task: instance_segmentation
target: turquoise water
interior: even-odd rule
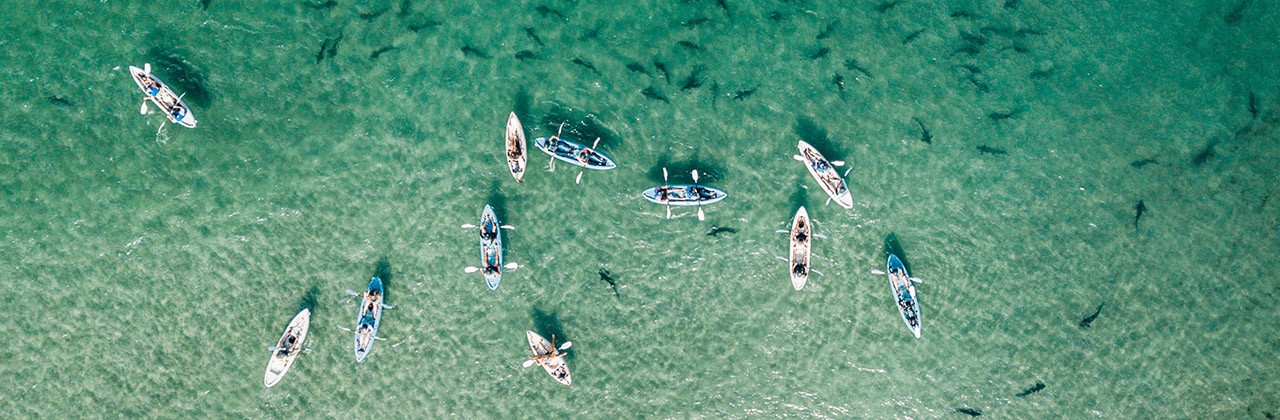
[[[0,409],[14,417],[435,417],[528,418],[961,417],[959,407],[999,418],[1265,418],[1280,413],[1277,324],[1280,128],[1279,8],[1272,1],[1210,2],[1172,7],[1157,1],[1079,5],[1069,2],[726,2],[548,3],[383,1],[289,2],[264,8],[223,0],[172,2],[173,11],[126,2],[18,2],[0,4],[0,188],[0,268],[7,279],[0,316]],[[506,173],[501,138],[507,113],[517,111],[531,140],[566,121],[565,138],[599,144],[620,168],[583,174],[563,163],[547,173],[545,155],[534,154],[523,185]],[[663,166],[681,183],[692,169],[731,195],[698,221],[692,209],[676,209],[673,221],[638,193],[660,182]],[[147,62],[191,104],[201,126],[184,130],[138,112],[140,97],[126,69]],[[487,202],[515,229],[504,234],[508,260],[520,263],[494,292],[462,268],[478,263],[475,223]],[[361,288],[375,272],[386,276],[389,304],[372,355],[356,365],[351,348],[357,302],[344,291]],[[883,275],[886,241],[901,249],[919,284],[924,338],[913,339],[898,317]],[[834,207],[792,155],[800,138],[849,165],[855,209]],[[814,268],[824,273],[796,293],[787,279],[785,229],[799,204],[817,220]],[[304,304],[314,307],[309,348],[279,385],[262,387],[267,358],[286,323]],[[560,386],[538,368],[523,369],[529,328],[570,341],[571,388]],[[617,295],[597,273],[603,267],[617,280]],[[1077,325],[1103,305],[1089,329]],[[737,230],[708,237],[712,225]],[[1147,208],[1135,229],[1135,204]]]

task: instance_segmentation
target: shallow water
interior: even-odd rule
[[[1080,6],[1066,2],[906,2],[847,6],[842,2],[645,2],[608,4],[473,2],[296,2],[260,9],[221,0],[179,2],[172,13],[125,2],[18,2],[0,5],[0,100],[0,270],[11,280],[3,290],[0,406],[13,417],[329,416],[464,417],[944,417],[963,407],[998,417],[1263,417],[1280,413],[1277,327],[1280,129],[1279,7],[1269,1],[1168,6],[1158,1]],[[534,154],[523,185],[506,173],[500,136],[513,109],[533,140],[566,121],[565,138],[591,143],[619,163],[617,170],[583,174],[564,163],[547,173],[545,155]],[[507,260],[522,264],[493,292],[462,268],[477,263],[475,224],[486,202],[517,229],[504,233]],[[126,68],[147,62],[192,105],[201,126],[184,130],[138,112],[140,98]],[[731,194],[698,221],[692,208],[674,209],[674,221],[638,193],[662,182],[662,167],[680,184],[697,168],[703,181]],[[378,271],[386,276],[388,309],[371,357],[356,365],[351,350],[356,301],[344,291],[361,288]],[[855,209],[834,207],[792,155],[800,138],[849,165]],[[924,338],[914,340],[898,318],[882,270],[887,247],[898,247],[919,284]],[[305,304],[314,307],[309,348],[278,386],[262,387],[268,352],[293,314]],[[817,221],[814,268],[824,273],[796,293],[787,279],[785,229],[799,204]],[[527,328],[569,340],[573,387],[561,387],[538,368],[522,369]],[[1102,303],[1100,315],[1087,329],[1078,325]],[[596,273],[610,271],[618,294]],[[708,237],[712,225],[738,230]],[[1016,397],[1040,381],[1045,389]]]

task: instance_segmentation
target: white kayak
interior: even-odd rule
[[[554,343],[547,340],[540,335],[532,331],[527,331],[527,339],[531,349],[532,355],[530,358],[534,363],[543,367],[547,373],[560,383],[567,386],[571,384],[571,377],[563,354],[555,347]]]
[[[526,138],[523,128],[516,114],[513,111],[509,116],[506,127],[505,137],[507,162],[511,173],[518,183],[522,183],[522,179],[526,168],[527,159]]]
[[[921,338],[921,313],[912,279],[909,275],[904,265],[896,255],[890,254],[887,261],[887,274],[891,290],[895,297],[900,315],[903,321],[916,338]]]
[[[790,234],[790,256],[789,261],[791,281],[794,289],[798,291],[805,286],[810,272],[811,242],[812,232],[810,220],[805,207],[801,206],[794,217]]]
[[[853,205],[851,196],[845,181],[832,164],[821,153],[801,139],[798,144],[799,154],[795,158],[805,163],[808,170],[828,195],[838,204],[847,209],[851,209]]]
[[[302,346],[308,332],[311,312],[307,309],[302,309],[289,323],[276,346],[272,350],[272,354],[267,367],[264,378],[265,387],[272,387],[281,380],[294,362],[296,358],[302,351]]]
[[[171,122],[189,128],[196,128],[197,121],[188,105],[182,100],[182,96],[178,95],[168,86],[150,72],[150,65],[146,64],[145,69],[133,66],[129,67],[132,78],[145,95],[144,99],[152,102],[160,109]],[[146,109],[144,101],[143,114]]]

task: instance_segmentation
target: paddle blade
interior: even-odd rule
[[[871,269],[871,273],[877,275],[883,275],[887,274],[883,271],[877,269],[873,269],[872,271]]]
[[[145,98],[141,105],[140,112],[140,114],[146,115],[148,111],[148,107]]]
[[[793,159],[797,160],[798,161],[804,162],[806,160],[801,155],[795,154],[797,155],[793,155]]]
[[[277,346],[272,346],[268,348],[268,350],[274,352],[279,350],[279,347]]]
[[[348,294],[352,296],[360,296],[359,294],[351,289],[347,289],[346,292]]]
[[[464,272],[469,273],[474,273],[478,271],[479,269],[478,267],[470,266],[464,268]]]
[[[919,279],[920,278],[911,277],[910,280],[916,283],[923,283],[923,280]]]
[[[513,270],[518,268],[520,267],[517,263],[513,262],[504,265],[504,268]]]
[[[703,211],[699,206],[697,214],[699,219],[699,221],[705,221],[705,216]]]
[[[503,229],[514,230],[515,228],[515,227],[511,225],[502,225],[499,227]]]
[[[475,228],[478,226],[471,224],[464,224],[460,226],[462,227],[460,228],[467,229]]]
[[[559,348],[559,350],[564,350],[569,348],[572,346],[572,342],[570,341],[565,341]]]
[[[664,167],[663,170],[664,182],[667,182],[668,180],[668,173],[667,168]]]
[[[697,183],[699,178],[699,175],[697,170],[696,169],[692,171],[692,176],[694,183]]]
[[[575,184],[580,184],[580,181],[584,173],[584,171],[580,171],[580,173],[576,176],[575,180]]]
[[[531,366],[535,363],[533,359],[528,359],[523,363],[522,367],[527,368]]]
[[[671,219],[671,210],[670,205],[668,202],[666,209],[666,219]]]
[[[144,72],[147,73],[151,73],[151,65],[148,63],[144,63]]]
[[[851,167],[850,166],[842,176],[843,177],[847,177],[850,172],[851,172],[853,168]]]
[[[394,309],[395,307],[394,305],[386,304],[385,303],[380,305],[386,309]]]
[[[831,165],[839,167],[840,166],[844,166],[845,164],[845,162],[840,160],[835,160],[837,161],[830,161]]]
[[[598,145],[599,142],[601,138],[600,137],[596,137],[598,138],[594,141],[592,147],[591,145],[591,149],[595,149]]]

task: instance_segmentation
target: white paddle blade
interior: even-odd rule
[[[775,254],[775,258],[782,261],[790,263],[789,262],[791,261],[788,259],[780,256],[776,256]]]
[[[525,361],[522,366],[525,368],[527,368],[533,365],[536,362],[532,359],[529,359]]]
[[[279,350],[279,347],[277,346],[272,346],[268,348],[268,350],[274,352]]]
[[[923,282],[923,280],[918,278],[913,277],[909,279],[915,283],[922,284]]]
[[[559,348],[559,350],[564,350],[569,348],[572,346],[572,342],[570,341],[565,341]]]
[[[876,269],[872,269],[871,272],[872,274],[877,275],[884,275],[887,274],[883,271]]]
[[[825,274],[815,269],[810,268],[812,269],[809,270],[815,273],[825,277]]]
[[[580,171],[580,173],[576,176],[575,180],[575,184],[580,184],[580,181],[584,173],[584,171]]]
[[[668,180],[668,173],[667,168],[664,167],[663,170],[664,182],[667,182]]]
[[[790,233],[790,231],[788,230],[783,229],[779,229],[775,231],[777,232],[775,233]]]
[[[144,114],[143,115],[147,114],[148,110],[146,99],[144,99],[141,105],[140,112],[140,114]]]
[[[148,63],[144,63],[144,72],[149,74],[150,72],[151,74],[151,65]]]
[[[470,266],[464,268],[464,272],[469,273],[474,273],[478,271],[479,269],[478,267]]]
[[[668,204],[666,208],[666,219],[671,219],[671,209],[669,203]]]
[[[595,149],[598,145],[598,144],[601,139],[599,136],[593,143],[593,144],[591,147],[591,149]]]
[[[851,167],[850,166],[842,176],[843,177],[847,177],[850,172],[851,172],[853,168]]]
[[[798,154],[792,156],[795,160],[803,162],[805,161],[805,158],[802,156]]]
[[[829,196],[825,202],[824,205],[829,205],[832,200],[833,199]]]
[[[699,175],[697,170],[696,169],[692,171],[692,176],[694,183],[697,183],[699,178]]]
[[[515,227],[511,225],[503,225],[499,227],[503,229],[514,230],[515,228]]]
[[[504,265],[504,268],[512,270],[516,269],[520,267],[517,263],[513,262]]]
[[[465,224],[461,225],[462,230],[463,229],[468,229],[475,228],[478,226],[471,224]]]
[[[381,306],[386,309],[393,309],[396,307],[393,305],[383,303]]]
[[[705,221],[705,216],[703,211],[699,206],[697,214],[699,219],[699,221]]]
[[[839,167],[845,165],[845,162],[840,160],[835,160],[837,161],[830,161],[831,165]]]
[[[358,293],[351,289],[347,289],[346,292],[348,294],[352,296],[356,296],[359,297],[360,295]]]

